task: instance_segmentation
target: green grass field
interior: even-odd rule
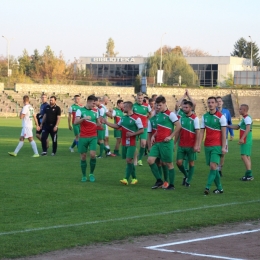
[[[224,194],[204,196],[203,193],[209,171],[204,159],[204,152],[198,155],[193,182],[190,188],[181,186],[183,175],[176,169],[175,191],[150,190],[155,181],[144,158],[144,167],[137,167],[137,177],[140,182],[136,185],[123,186],[118,182],[124,176],[125,168],[125,161],[120,158],[104,158],[97,161],[96,174],[96,183],[81,183],[80,159],[78,152],[70,153],[69,147],[73,139],[73,134],[67,128],[67,119],[63,118],[59,132],[59,143],[57,155],[37,158],[31,158],[33,153],[31,147],[27,141],[17,157],[10,157],[6,152],[15,150],[21,130],[21,121],[17,119],[10,119],[0,118],[0,141],[1,175],[0,188],[1,200],[0,223],[0,258],[7,257],[11,258],[30,255],[99,242],[105,242],[135,236],[174,232],[178,229],[194,228],[224,223],[259,219],[260,193],[258,171],[260,167],[260,123],[254,123],[253,134],[254,141],[252,158],[254,181],[250,182],[243,182],[238,179],[243,176],[245,170],[239,154],[238,131],[235,132],[235,140],[230,142],[222,179]],[[114,139],[110,130],[111,139],[110,144],[114,149]],[[41,153],[40,141],[36,142]]]

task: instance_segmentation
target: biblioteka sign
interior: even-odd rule
[[[135,62],[135,59],[133,58],[123,58],[111,57],[105,58],[107,57],[103,57],[101,58],[93,58],[92,61],[95,62]]]

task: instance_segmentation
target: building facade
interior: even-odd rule
[[[78,65],[82,69],[86,69],[91,76],[91,80],[98,81],[109,81],[110,84],[116,86],[132,86],[137,75],[142,75],[145,69],[146,58],[142,57],[136,57],[80,57],[80,62]],[[234,77],[234,71],[245,71],[250,69],[250,59],[228,56],[207,56],[203,57],[186,57],[187,63],[191,66],[198,77],[199,83],[200,86],[213,87],[224,81],[231,73]]]

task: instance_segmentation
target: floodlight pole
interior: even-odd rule
[[[163,36],[167,33],[164,33],[161,37],[161,50],[160,63],[160,74],[161,76],[162,64],[162,42]],[[161,82],[160,85],[161,87]]]
[[[250,35],[249,37],[251,41],[251,71],[253,71],[253,50],[252,39]]]

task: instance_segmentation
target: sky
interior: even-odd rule
[[[57,56],[62,50],[66,61],[73,61],[81,57],[100,57],[106,50],[106,43],[111,36],[115,43],[115,50],[119,52],[118,56],[122,57],[141,56],[147,57],[160,47],[162,38],[162,45],[174,46],[189,46],[194,49],[198,48],[209,53],[213,56],[229,56],[233,49],[234,44],[241,36],[250,41],[249,34],[260,48],[260,17],[259,13],[260,7],[260,0],[243,1],[239,0],[152,0],[103,0],[0,0],[0,34],[8,38],[10,43],[10,54],[16,57],[21,56],[25,48],[31,55],[36,48],[41,54],[48,44]],[[7,41],[0,37],[0,55],[7,56]]]

